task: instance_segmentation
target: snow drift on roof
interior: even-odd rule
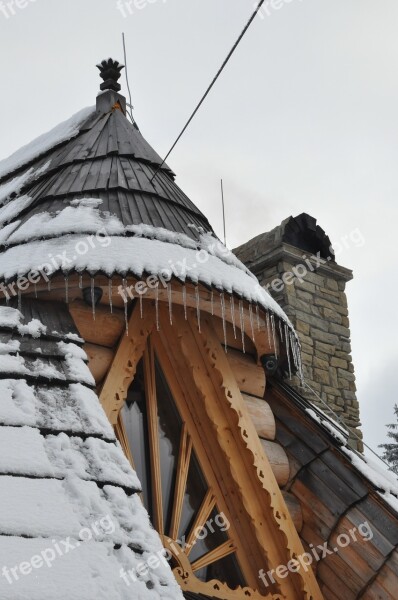
[[[9,157],[0,162],[0,179],[12,173],[18,169],[30,163],[61,143],[69,140],[78,134],[81,126],[95,111],[95,107],[91,106],[81,110],[67,120],[61,123],[46,133],[41,135],[26,145],[19,149]]]

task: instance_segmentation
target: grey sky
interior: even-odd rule
[[[169,160],[179,184],[210,219],[218,234],[222,233],[219,180],[223,176],[226,194],[228,242],[231,248],[303,211],[313,215],[335,243],[359,229],[366,243],[360,247],[353,243],[339,254],[339,263],[355,270],[355,279],[348,286],[354,360],[366,441],[374,446],[386,440],[384,424],[393,420],[393,403],[397,401],[395,386],[398,355],[395,331],[397,327],[397,270],[396,263],[398,124],[398,3],[394,0],[278,0],[280,8],[258,18],[191,127]],[[134,0],[131,15],[118,9],[115,0],[26,0],[26,8],[16,8],[13,16],[5,1],[0,16],[1,63],[0,128],[0,157],[5,156],[94,100],[100,82],[94,64],[111,55],[122,60],[121,30],[127,34],[129,66],[135,116],[145,137],[161,155],[166,152],[225,56],[252,10],[255,0]]]

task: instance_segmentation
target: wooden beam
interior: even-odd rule
[[[228,556],[236,551],[236,548],[232,540],[228,540],[213,550],[207,553],[203,556],[195,561],[192,565],[192,571],[194,572],[203,568],[211,564]]]
[[[185,491],[186,487],[190,462],[192,451],[192,440],[189,435],[187,429],[186,424],[183,424],[181,435],[179,454],[178,460],[176,481],[172,515],[170,533],[170,537],[175,540],[178,539]]]
[[[112,363],[114,355],[114,350],[106,347],[93,344],[85,344],[84,348],[89,360],[88,366],[94,378],[97,386],[101,383],[105,377]]]
[[[290,470],[289,460],[285,450],[279,443],[262,439],[261,442],[262,447],[268,459],[275,477],[280,487],[285,486],[289,480]]]
[[[100,401],[110,421],[114,426],[117,422],[118,414],[127,396],[128,389],[135,375],[137,366],[144,353],[148,337],[155,326],[155,311],[151,302],[146,307],[145,313],[141,320],[139,306],[135,306],[129,321],[129,331],[128,335],[123,335],[118,348],[115,354],[113,362],[107,376],[100,395]]]
[[[242,393],[244,401],[259,437],[265,439],[272,441],[275,439],[276,433],[276,424],[274,415],[269,404],[264,400]]]
[[[157,404],[155,366],[154,361],[154,354],[152,344],[148,341],[145,351],[144,356],[145,391],[148,420],[148,427],[150,454],[152,498],[154,521],[154,526],[160,534],[164,534],[164,518],[162,492],[162,482],[160,458],[159,433]]]
[[[264,354],[280,353],[278,329],[276,332],[276,348],[275,350],[272,334],[268,336],[268,330],[265,318],[259,316],[258,320],[255,308],[250,308],[248,301],[242,301],[242,313],[245,344],[249,353],[257,353],[257,360]],[[200,301],[200,313],[217,316],[221,322],[221,328],[217,324],[219,336],[224,337],[222,323],[223,313],[226,324],[231,324],[227,329],[227,344],[231,343],[233,348],[235,344],[232,340],[231,333],[232,322],[235,322],[237,337],[235,341],[237,349],[242,348],[239,339],[241,335],[241,328],[239,308],[239,300],[235,297],[235,307],[234,316],[229,301],[229,295],[225,293],[225,302],[223,311],[219,291],[210,292],[204,285],[199,285]],[[111,289],[108,278],[99,274],[95,279],[95,286],[102,288],[103,295],[99,305],[109,311],[110,291],[112,295],[112,303],[115,311],[123,312],[124,303],[120,290],[123,278],[113,277]],[[49,291],[46,283],[38,283],[34,292],[32,285],[25,294],[31,296],[38,294],[39,298],[52,300],[57,299],[61,301],[65,300],[65,281],[63,276],[56,276],[51,281],[51,291]],[[180,281],[174,280],[171,298],[174,305],[183,306],[185,296],[186,306],[193,308],[197,307],[196,286],[187,282],[185,288],[187,293],[183,295],[183,287]],[[82,291],[79,286],[79,278],[77,274],[69,277],[69,299],[71,303],[80,302]],[[159,301],[167,304],[169,299],[167,289],[161,286],[158,291],[148,288],[144,298],[146,302],[150,301],[158,297]],[[125,279],[127,287],[136,285],[138,279],[132,276]],[[83,277],[83,287],[91,286],[91,277],[86,273]],[[83,336],[86,341],[92,341],[87,338]],[[92,343],[99,343],[95,339]],[[261,327],[258,332],[258,323]],[[254,333],[253,339],[252,328]],[[2,294],[0,290],[0,298]]]
[[[295,556],[302,554],[304,550],[256,431],[247,410],[228,360],[208,319],[203,318],[201,325],[202,335],[195,324],[195,317],[192,313],[187,323],[179,311],[174,310],[174,320],[178,333],[181,351],[188,362],[201,398],[214,426],[221,451],[228,457],[232,476],[245,508],[250,517],[254,535],[263,550],[264,561],[273,568],[284,565]],[[278,580],[280,590],[290,600],[309,598],[316,600],[323,598],[315,578],[312,573],[299,572],[288,578]],[[167,319],[162,317],[162,327],[167,327]]]
[[[258,588],[258,571],[263,565],[258,559],[260,549],[255,540],[250,539],[250,527],[247,516],[243,510],[235,489],[228,474],[229,465],[220,453],[216,438],[213,434],[211,424],[198,395],[192,374],[181,350],[176,329],[169,324],[162,326],[159,332],[154,332],[152,336],[155,351],[164,372],[166,379],[183,421],[187,423],[197,457],[207,483],[216,500],[218,510],[228,516],[230,523],[229,535],[235,542],[238,548],[238,561],[248,585],[254,588]],[[204,515],[212,502],[209,495],[200,510]],[[195,530],[188,533],[191,539]],[[256,572],[256,560],[259,566]]]
[[[91,307],[81,300],[77,300],[69,305],[69,310],[72,317],[81,336],[87,343],[91,343],[110,348],[113,348],[118,342],[125,327],[125,319],[124,314],[121,310],[115,309],[112,314],[108,308],[101,306],[96,306],[95,320]]]
[[[299,500],[292,494],[286,491],[282,491],[282,494],[294,524],[298,532],[300,533],[302,529],[303,525],[303,513],[301,504]]]
[[[263,398],[265,394],[266,384],[266,378],[264,370],[262,366],[258,365],[253,357],[236,350],[229,349],[226,356],[239,387],[240,391],[259,398]]]

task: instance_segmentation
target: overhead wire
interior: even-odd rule
[[[151,182],[153,181],[163,166],[194,118],[222,73],[245,35],[250,27],[265,1],[266,0],[260,0],[257,6],[241,33],[218,71],[194,110],[175,141],[166,155],[162,162],[158,167],[153,176]]]

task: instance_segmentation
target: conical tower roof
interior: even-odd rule
[[[122,65],[108,58],[99,65],[103,82],[95,106],[85,109],[21,149],[0,164],[0,281],[9,286],[20,278],[27,278],[30,283],[59,276],[67,278],[74,274],[107,277],[112,285],[115,278],[159,276],[163,279],[203,286],[218,295],[228,294],[255,305],[256,310],[269,311],[267,317],[277,318],[290,329],[291,325],[281,308],[259,284],[254,275],[218,240],[205,216],[176,184],[174,174],[143,137],[136,123],[128,121],[126,109],[126,100],[119,92],[118,79]],[[283,329],[275,326],[276,334]],[[292,355],[297,364],[297,353]]]

